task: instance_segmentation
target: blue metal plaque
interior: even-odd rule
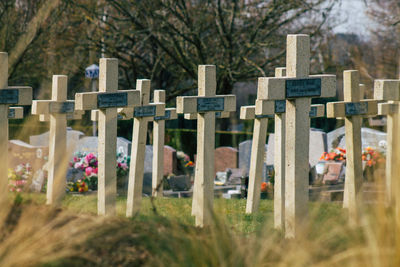
[[[312,106],[309,113],[309,117],[311,117],[312,118],[317,116],[317,107],[313,106],[315,107]]]
[[[19,93],[18,89],[3,89],[1,90],[0,91],[0,104],[18,104],[19,100]]]
[[[274,115],[255,115],[255,118],[259,119],[264,118],[274,118]]]
[[[224,109],[224,98],[222,97],[211,97],[207,98],[198,98],[197,101],[197,110],[198,112],[217,111],[223,111]]]
[[[139,106],[134,108],[134,117],[150,117],[155,116],[156,112],[156,106]]]
[[[90,66],[85,69],[85,76],[88,78],[95,79],[93,78],[98,78],[99,74],[99,66],[95,64],[94,64]]]
[[[13,109],[9,109],[8,114],[8,118],[10,119],[15,118],[15,110]]]
[[[106,93],[98,94],[97,96],[98,108],[106,108],[119,107],[123,107],[127,106],[127,100],[128,96],[126,92],[120,92],[116,93]]]
[[[52,110],[52,112],[59,113],[70,113],[74,112],[74,102],[62,102],[60,106]]]
[[[319,78],[314,78],[312,79],[298,79],[286,80],[285,88],[286,90],[286,98],[295,98],[306,97],[321,96],[321,79]]]
[[[345,103],[345,116],[362,115],[363,115],[367,114],[368,110],[368,103],[366,102],[357,102],[355,103]]]
[[[275,103],[275,111],[273,112],[278,113],[285,113],[286,111],[286,100],[276,100]]]
[[[162,120],[166,120],[170,119],[171,113],[171,111],[170,110],[166,110],[165,113],[165,115],[163,116],[158,116],[154,117],[154,120],[157,121]]]

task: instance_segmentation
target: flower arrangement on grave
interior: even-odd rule
[[[346,159],[346,150],[338,147],[329,152],[330,153],[325,152],[321,155],[320,160],[321,160],[330,161],[328,160],[337,161],[345,161]]]
[[[384,157],[381,152],[377,151],[370,147],[368,147],[363,151],[362,156],[362,160],[367,163],[365,164],[369,167],[372,167],[379,163],[385,162],[384,161]]]
[[[21,192],[25,190],[27,186],[28,182],[32,178],[33,174],[32,172],[32,168],[29,163],[25,163],[27,164],[21,164],[17,165],[14,169],[9,169],[8,172],[8,187],[10,192]]]
[[[264,199],[268,198],[272,198],[273,194],[273,185],[269,182],[262,182],[261,185],[261,198]]]
[[[83,177],[75,181],[69,182],[67,186],[67,191],[72,192],[86,192],[89,190],[97,190],[98,180],[98,160],[96,156],[92,153],[85,153],[77,152],[72,161],[69,163],[70,167],[83,173]],[[130,158],[125,156],[121,153],[117,153],[117,164],[116,168],[117,174],[117,178],[128,175],[129,170],[129,164]]]

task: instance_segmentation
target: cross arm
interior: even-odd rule
[[[0,92],[0,104],[6,104],[25,105],[31,105],[32,101],[32,88],[27,86],[9,86],[5,88],[7,89],[1,89]]]
[[[273,118],[273,115],[257,115],[255,114],[256,108],[256,106],[254,105],[250,106],[242,106],[240,112],[240,119],[245,120],[252,120],[256,118]]]
[[[375,80],[374,83],[374,99],[379,100],[400,100],[400,80]]]
[[[83,115],[84,115],[84,111],[74,111],[74,112],[66,114],[66,119],[69,120],[81,120]],[[50,121],[50,114],[39,114],[39,121],[44,122],[46,122]]]
[[[259,99],[278,100],[288,99],[302,97],[333,97],[336,93],[336,75],[310,75],[309,77],[303,78],[272,77],[260,77],[258,80],[258,90],[257,95]]]
[[[312,107],[311,108],[309,114],[310,118],[324,117],[325,115],[325,106],[322,104],[314,104],[310,106]]]
[[[221,111],[232,112],[236,111],[236,95],[221,95],[219,96],[208,97],[198,96],[191,96],[177,97],[177,113],[181,114],[194,113],[217,112]]]
[[[21,107],[9,107],[8,118],[11,119],[22,119],[23,117],[23,108]]]
[[[327,118],[335,118],[339,117],[341,118],[346,117],[350,117],[359,115],[364,116],[372,115],[376,115],[378,110],[377,105],[377,100],[362,100],[359,102],[331,102],[327,103]]]
[[[399,109],[399,107],[398,103],[388,102],[384,103],[378,103],[378,115],[388,115],[398,113]]]
[[[137,117],[150,117],[163,116],[165,112],[165,103],[149,103],[149,104],[141,106],[132,107],[120,108],[118,109],[118,113],[124,117],[124,119],[131,119]]]
[[[35,115],[43,114],[58,113],[62,114],[67,113],[73,113],[75,108],[75,105],[74,100],[59,101],[61,102],[50,100],[34,100],[32,103],[32,114]]]
[[[160,116],[153,117],[155,121],[162,120],[174,120],[178,118],[176,108],[166,108],[165,111],[164,115]]]
[[[111,93],[103,92],[99,92],[77,93],[75,96],[75,110],[91,110],[95,109],[118,108],[140,105],[140,90],[121,90],[116,92]]]

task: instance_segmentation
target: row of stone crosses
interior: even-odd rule
[[[50,120],[50,129],[47,198],[47,204],[58,204],[65,193],[65,175],[60,171],[65,170],[66,134],[67,119],[77,119],[87,110],[92,110],[92,120],[98,120],[98,215],[114,215],[116,211],[116,162],[117,118],[134,119],[133,136],[126,216],[131,217],[140,211],[147,127],[149,120],[154,122],[153,194],[163,195],[160,186],[162,179],[165,120],[177,118],[177,113],[185,114],[185,119],[197,119],[197,154],[192,206],[192,213],[195,217],[197,226],[210,225],[213,218],[215,126],[215,117],[228,117],[231,112],[236,112],[236,95],[216,95],[216,68],[212,65],[200,65],[198,71],[198,96],[176,97],[177,108],[165,108],[165,90],[154,90],[154,102],[150,104],[150,80],[138,80],[136,90],[118,90],[118,59],[100,58],[99,92],[77,93],[74,100],[67,100],[67,76],[53,75],[52,100],[32,100],[32,87],[8,86],[8,53],[0,53],[0,124],[3,129],[8,129],[8,119],[22,116],[22,107],[10,107],[10,105],[32,105],[32,114],[39,115],[41,121]],[[275,227],[284,230],[286,237],[294,237],[300,226],[306,222],[308,195],[308,158],[310,117],[324,117],[324,105],[311,105],[311,98],[335,97],[336,91],[336,75],[310,75],[310,40],[308,35],[287,35],[286,68],[276,68],[275,77],[262,77],[258,79],[257,99],[255,105],[242,107],[240,113],[241,119],[254,119],[254,127],[249,178],[249,186],[246,213],[256,212],[259,205],[265,142],[269,117],[275,119],[275,176],[274,213]],[[361,125],[363,116],[388,115],[387,186],[388,201],[392,203],[393,177],[397,170],[394,158],[398,152],[394,135],[398,126],[400,80],[375,80],[374,100],[363,100],[363,88],[359,83],[358,70],[344,71],[344,101],[327,103],[327,117],[345,119],[347,154],[344,207],[348,209],[350,222],[358,221],[362,178],[361,145]],[[7,158],[8,131],[0,131],[0,165],[2,194],[7,194]],[[387,102],[378,104],[378,100]]]

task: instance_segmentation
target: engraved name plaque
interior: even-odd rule
[[[309,114],[309,117],[312,118],[316,117],[317,115],[317,107],[311,107]]]
[[[103,108],[122,107],[127,106],[127,93],[119,92],[121,93],[106,93],[97,95],[98,108]]]
[[[358,102],[360,103],[345,103],[345,115],[348,116],[359,115],[363,115],[367,114],[368,110],[368,103],[364,102],[366,103]]]
[[[284,100],[276,100],[275,103],[275,113],[285,113],[286,109],[286,101]]]
[[[64,102],[53,106],[52,111],[52,112],[59,113],[70,113],[74,112],[74,102]]]
[[[315,78],[313,79],[300,79],[286,80],[285,86],[286,92],[286,98],[295,98],[306,97],[321,96],[321,79],[319,78]]]
[[[10,119],[15,118],[15,110],[13,109],[9,109],[8,114],[8,118]]]
[[[19,91],[16,89],[2,89],[4,90],[0,90],[0,104],[18,104],[19,98]]]
[[[214,97],[210,98],[198,98],[197,101],[197,110],[198,112],[217,111],[223,111],[224,109],[224,98],[222,97]]]
[[[155,116],[156,112],[156,106],[142,106],[138,107],[135,107],[134,110],[134,117],[150,117]]]
[[[154,117],[155,122],[156,121],[163,120],[167,120],[169,119],[171,115],[171,111],[170,110],[166,110],[165,113],[165,115],[164,116],[160,116]]]

